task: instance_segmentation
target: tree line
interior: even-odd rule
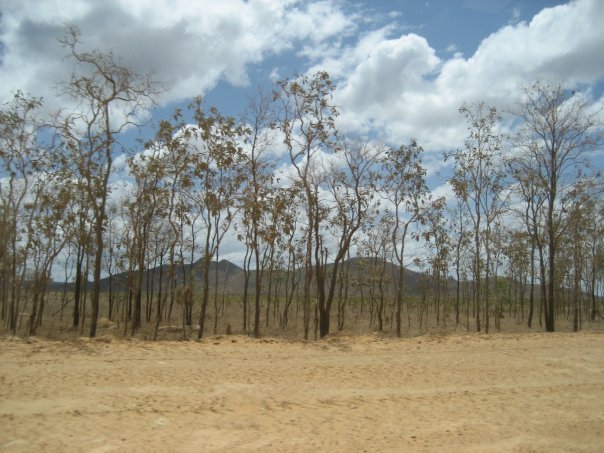
[[[155,339],[162,324],[181,314],[185,326],[197,325],[199,339],[208,331],[208,313],[213,307],[214,331],[221,306],[217,282],[209,281],[225,240],[236,237],[244,250],[244,287],[241,299],[242,330],[257,337],[270,318],[271,300],[275,322],[285,329],[290,317],[300,314],[304,339],[344,329],[347,311],[367,289],[371,296],[371,325],[380,331],[388,327],[401,337],[413,305],[420,323],[428,313],[439,323],[452,313],[455,323],[477,331],[499,330],[504,313],[532,328],[536,318],[549,333],[556,329],[556,319],[569,319],[575,331],[585,322],[600,321],[604,278],[604,207],[600,174],[591,168],[587,158],[601,143],[601,124],[587,97],[558,83],[537,82],[526,88],[514,113],[513,133],[503,134],[501,111],[484,103],[464,104],[459,111],[467,124],[467,136],[462,147],[443,154],[453,167],[448,182],[454,193],[451,201],[433,196],[427,185],[422,146],[415,140],[394,149],[361,137],[343,136],[337,129],[338,108],[333,101],[335,87],[325,71],[276,82],[271,93],[258,92],[239,119],[222,115],[216,108],[206,108],[201,97],[154,126],[154,138],[131,145],[124,140],[124,131],[137,127],[144,112],[154,107],[161,88],[150,77],[133,72],[110,52],[82,50],[79,29],[70,26],[61,41],[75,66],[71,78],[58,89],[76,108],[42,116],[42,100],[18,92],[0,111],[0,236],[0,313],[5,330],[33,335],[43,322],[52,269],[62,262],[74,281],[60,308],[70,308],[72,328],[86,328],[94,338],[101,309],[109,321],[119,317],[132,335],[144,324],[152,326]],[[413,264],[423,271],[426,284],[421,296],[409,294],[404,284],[406,268]],[[127,272],[127,292],[102,296],[101,277]],[[351,253],[361,257],[362,269],[353,276],[350,271]],[[200,281],[183,271],[185,264],[198,266]],[[145,272],[154,267],[161,274],[151,287]],[[289,164],[277,169],[276,151]],[[281,293],[285,300],[276,314]]]

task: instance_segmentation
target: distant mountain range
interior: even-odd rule
[[[388,262],[379,261],[376,263],[370,258],[355,257],[341,263],[338,270],[347,270],[351,290],[357,293],[368,290],[371,278],[377,279],[383,265],[386,282],[395,282],[398,278],[398,266]],[[242,268],[227,260],[211,261],[209,272],[209,278],[212,289],[218,284],[219,291],[237,295],[243,293],[245,282],[245,274]],[[203,275],[201,259],[192,264],[176,265],[174,269],[174,277],[177,283],[183,285],[189,283],[192,275],[194,288],[201,288]],[[143,271],[143,292],[148,287],[158,289],[161,280],[164,290],[167,286],[169,266],[164,265]],[[113,291],[119,292],[126,291],[128,287],[128,273],[124,272],[101,279],[101,291],[109,292],[110,286]],[[404,281],[407,291],[412,294],[419,294],[424,274],[405,268]],[[273,275],[273,285],[280,283],[283,287],[287,274],[283,271],[275,271]],[[304,269],[299,267],[296,271],[296,280],[303,286]],[[255,284],[255,271],[251,270],[249,276],[249,287],[252,292]],[[65,287],[64,283],[54,282],[50,285],[52,290],[61,291]],[[263,285],[265,291],[268,281],[268,270],[265,270]],[[333,268],[333,264],[328,264],[328,274]],[[72,289],[74,283],[68,283],[67,288]],[[91,281],[87,285],[91,288]]]

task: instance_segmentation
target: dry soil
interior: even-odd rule
[[[239,336],[212,337],[200,342],[150,342],[119,340],[108,337],[65,342],[7,337],[0,339],[0,451],[89,452],[310,451],[315,452],[496,451],[541,452],[604,451],[604,333],[573,334],[518,334],[426,336],[402,340],[378,336],[335,337],[313,342],[264,339],[254,340]]]

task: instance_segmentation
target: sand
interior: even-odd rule
[[[88,452],[311,451],[349,452],[478,451],[558,452],[604,451],[604,333],[557,334],[517,334],[426,336],[400,340],[378,336],[338,337],[312,342],[265,339],[255,340],[239,336],[212,337],[200,342],[150,342],[119,340],[108,337],[67,342],[6,337],[0,340],[0,451]]]

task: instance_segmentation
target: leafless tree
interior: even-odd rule
[[[67,142],[67,146],[72,152],[74,170],[82,179],[88,203],[92,211],[92,222],[94,234],[94,248],[93,281],[91,303],[92,308],[89,335],[93,338],[96,334],[100,295],[100,285],[104,244],[103,232],[106,222],[107,201],[110,188],[110,181],[115,155],[123,151],[119,141],[119,135],[125,128],[136,125],[141,112],[151,106],[159,88],[148,77],[138,74],[121,64],[111,51],[104,52],[98,50],[86,51],[81,49],[82,45],[80,33],[77,27],[69,26],[60,42],[69,52],[69,56],[75,64],[75,68],[69,81],[62,85],[62,92],[73,99],[77,105],[77,112],[71,114],[64,119],[60,129]]]
[[[532,176],[535,182],[537,193],[543,198],[545,244],[547,255],[547,287],[544,311],[546,331],[551,332],[555,331],[555,307],[557,256],[559,250],[563,223],[571,198],[567,196],[585,171],[583,155],[601,140],[601,131],[596,112],[592,111],[589,100],[584,94],[568,89],[559,83],[538,82],[524,89],[524,98],[515,113],[523,122],[514,140],[518,153],[531,160]]]

